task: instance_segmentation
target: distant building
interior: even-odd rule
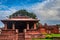
[[[60,27],[58,30],[58,26],[55,25],[51,26],[52,25],[48,26],[47,24],[43,25],[41,23],[37,29],[37,25],[35,24],[37,24],[39,20],[37,19],[30,18],[26,16],[16,16],[18,17],[13,17],[8,19],[2,20],[1,20],[4,24],[4,28],[1,28],[0,31],[0,40],[32,40],[32,38],[45,38],[45,35],[42,34],[46,34],[57,33],[60,33]]]

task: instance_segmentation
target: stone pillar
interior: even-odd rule
[[[36,23],[34,23],[34,29],[36,29]]]
[[[18,33],[18,29],[16,29],[16,33]]]
[[[27,23],[27,28],[29,31],[29,23]]]
[[[18,33],[16,33],[16,40],[18,40]]]
[[[5,31],[7,28],[7,23],[4,23]]]
[[[26,33],[26,29],[24,29],[24,33]]]
[[[14,31],[15,27],[15,24],[13,23],[12,28]]]

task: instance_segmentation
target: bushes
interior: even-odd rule
[[[46,39],[52,39],[53,38],[51,34],[47,34],[46,37]]]

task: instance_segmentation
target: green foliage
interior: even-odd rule
[[[33,13],[31,13],[25,10],[20,10],[16,12],[9,16],[9,18],[14,17],[19,15],[20,16],[27,16],[35,19],[36,17],[37,16]]]
[[[51,34],[47,34],[46,37],[46,39],[52,39],[52,35]]]
[[[60,34],[50,34],[54,37],[60,37]]]
[[[51,39],[44,39],[36,38],[32,38],[32,40],[53,40]]]

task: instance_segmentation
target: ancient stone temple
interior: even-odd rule
[[[60,35],[60,26],[54,25],[48,25],[46,24],[42,25],[41,23],[38,25],[37,25],[39,21],[38,19],[34,19],[26,16],[18,16],[10,18],[3,20],[0,21],[4,24],[4,28],[0,28],[0,40],[34,40],[36,37],[36,40],[41,38],[45,39],[43,38],[47,38],[46,34],[47,36],[49,34],[51,36],[50,34],[54,34],[53,36],[54,40],[55,40],[55,37],[57,39],[58,38],[60,40],[59,37],[60,39],[60,36],[56,37],[55,35],[56,34]]]
[[[1,20],[3,23],[4,24],[4,28],[1,28],[0,31],[0,40],[32,40],[33,37],[36,37],[40,35],[35,36],[37,35],[35,34],[40,34],[37,30],[36,26],[38,25],[36,25],[39,20],[37,19],[30,18],[26,16],[16,16],[18,17],[14,17],[3,20]],[[33,36],[33,34],[34,34],[34,35]]]

